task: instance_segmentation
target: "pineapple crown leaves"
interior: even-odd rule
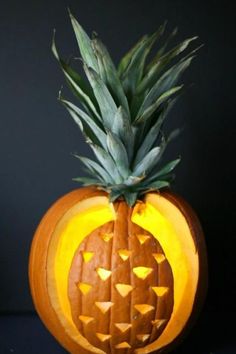
[[[181,76],[189,66],[199,47],[182,57],[178,58],[197,37],[188,38],[171,49],[167,50],[170,41],[176,34],[177,30],[175,29],[151,60],[147,63],[148,57],[154,45],[165,32],[166,22],[154,34],[143,36],[134,47],[130,49],[121,60],[117,69],[114,64],[107,49],[96,34],[91,39],[69,11],[72,25],[78,45],[87,81],[65,61],[59,56],[55,42],[55,31],[52,43],[52,51],[62,70],[70,88],[79,101],[80,107],[64,98],[60,92],[58,99],[67,110],[84,135],[86,141],[90,146],[95,156],[95,160],[75,154],[85,167],[89,177],[78,177],[73,179],[84,185],[95,185],[99,188],[108,191],[111,202],[122,196],[131,207],[141,195],[151,191],[156,191],[169,186],[174,177],[173,171],[180,161],[180,157],[159,168],[162,156],[170,141],[178,134],[178,129],[171,133],[169,137],[165,137],[162,130],[165,119],[183,90],[183,85],[179,83]]]

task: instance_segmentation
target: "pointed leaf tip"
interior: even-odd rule
[[[67,9],[69,16],[73,16],[71,11],[69,6],[68,8],[67,6]]]

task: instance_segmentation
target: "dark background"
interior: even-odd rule
[[[206,44],[184,77],[184,81],[190,88],[181,99],[170,116],[167,129],[180,126],[184,128],[182,135],[171,145],[167,156],[174,158],[180,154],[183,160],[178,169],[174,189],[188,200],[198,213],[204,228],[208,248],[210,276],[209,290],[206,303],[198,323],[184,344],[175,353],[201,354],[236,353],[235,338],[236,296],[235,251],[236,243],[233,231],[234,192],[235,132],[235,74],[236,50],[235,11],[230,1],[150,0],[122,0],[118,1],[100,0],[52,0],[47,2],[40,0],[10,0],[1,4],[0,19],[0,152],[1,156],[0,181],[0,310],[2,316],[0,322],[0,353],[41,353],[64,353],[35,316],[28,285],[27,270],[29,250],[34,230],[43,214],[55,199],[78,186],[70,179],[80,174],[81,166],[70,154],[75,151],[90,154],[78,129],[56,99],[59,88],[64,83],[63,76],[51,53],[50,46],[53,28],[57,28],[57,44],[65,58],[78,52],[66,8],[69,7],[87,31],[96,30],[108,47],[116,62],[142,34],[153,32],[164,20],[168,19],[168,31],[179,26],[178,41],[194,35],[199,35],[199,42]]]

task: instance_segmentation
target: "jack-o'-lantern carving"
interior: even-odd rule
[[[182,53],[195,38],[191,37],[167,52],[165,43],[151,62],[145,65],[148,54],[154,43],[163,34],[164,26],[151,36],[145,36],[123,57],[117,70],[104,46],[96,36],[92,41],[71,14],[71,19],[90,86],[64,61],[59,57],[54,40],[52,48],[70,86],[82,103],[83,109],[64,99],[61,94],[59,98],[81,129],[95,154],[96,161],[77,156],[85,165],[90,177],[77,178],[85,187],[72,191],[57,201],[45,215],[38,227],[31,248],[29,273],[32,296],[38,313],[49,330],[68,351],[75,354],[133,353],[142,354],[168,351],[184,334],[196,316],[203,300],[206,286],[206,259],[204,239],[198,219],[188,204],[168,189],[172,177],[172,172],[180,159],[174,160],[159,168],[160,159],[170,139],[164,137],[162,130],[164,120],[182,86],[175,86],[181,75],[191,62],[193,55],[189,54],[172,65],[172,60]]]

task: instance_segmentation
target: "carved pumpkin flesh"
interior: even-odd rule
[[[198,221],[190,208],[179,198],[168,192],[147,194],[142,202],[137,201],[133,208],[128,207],[125,201],[108,202],[107,194],[91,188],[84,188],[70,193],[61,199],[48,211],[38,228],[32,246],[30,261],[30,281],[33,298],[38,312],[49,330],[70,353],[133,353],[142,354],[167,349],[184,331],[197,310],[202,299],[200,284],[204,287],[205,257],[204,243]]]

